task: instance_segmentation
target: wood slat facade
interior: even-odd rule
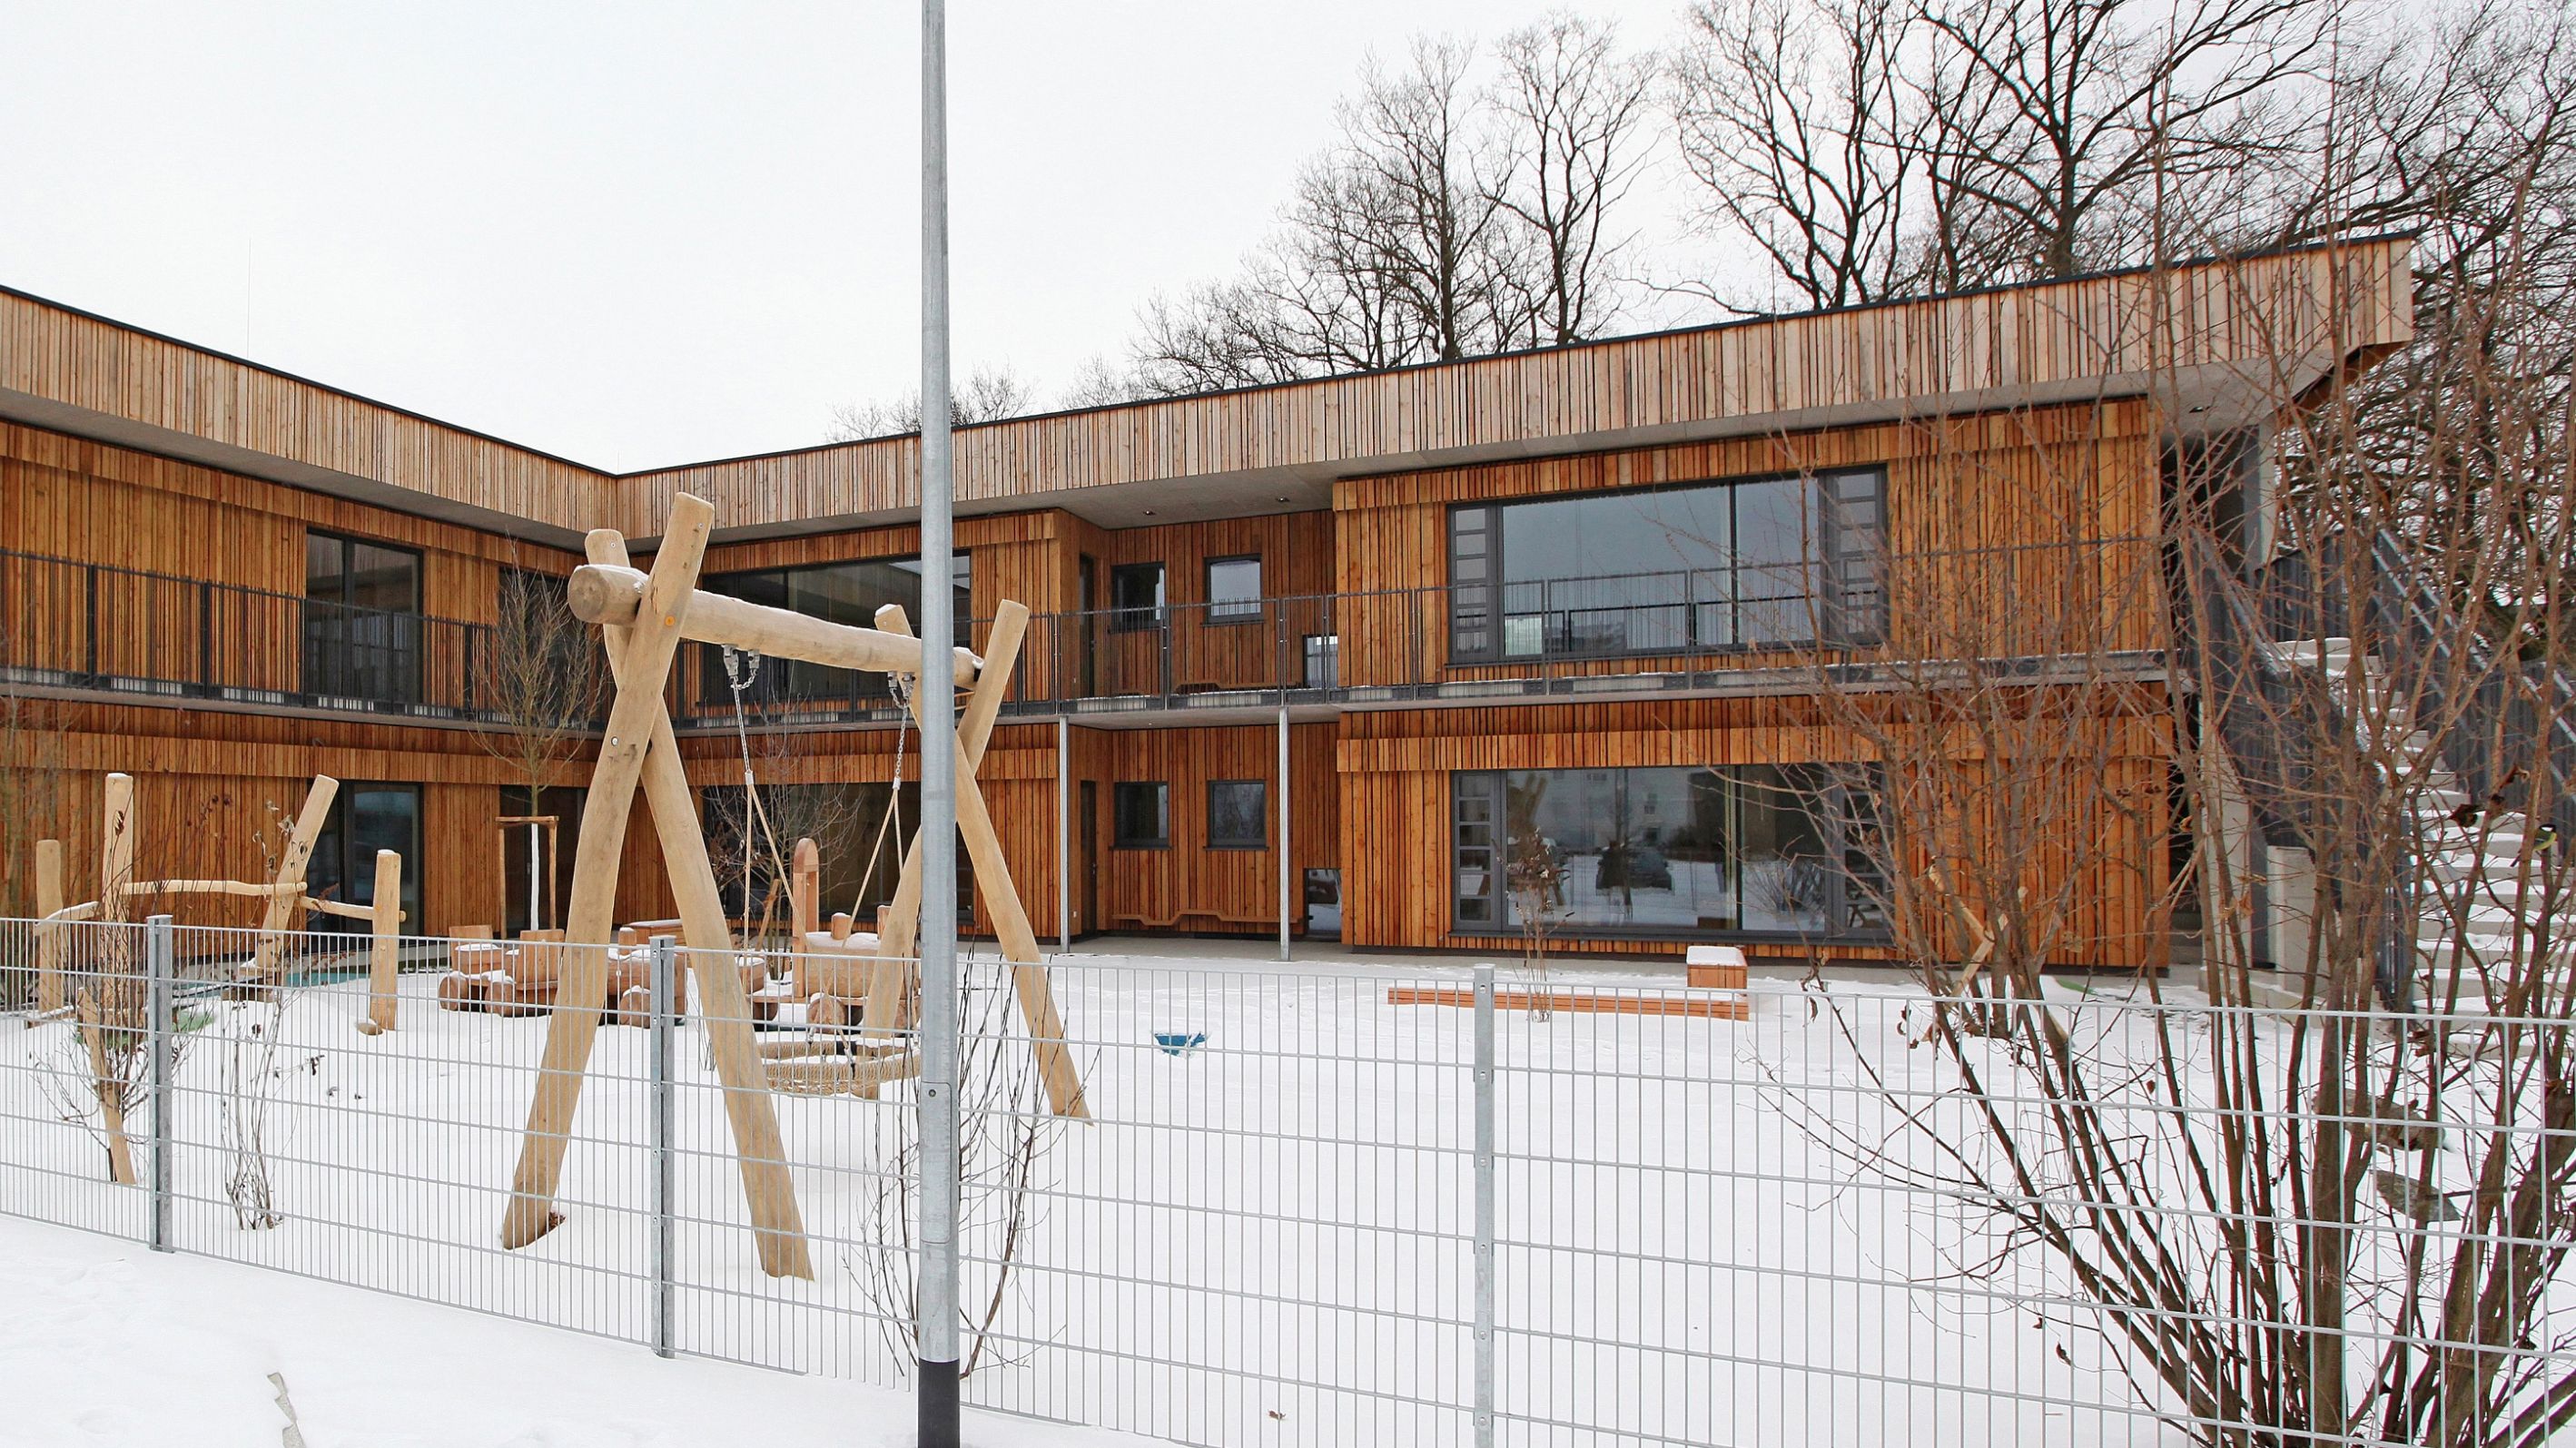
[[[1645,702],[1364,700],[1343,691],[1514,685],[1527,669],[1449,659],[1449,517],[1453,506],[1862,467],[1883,468],[1889,637],[1845,654],[2157,655],[2168,641],[2156,531],[2174,395],[2231,372],[2237,412],[2258,419],[2306,382],[2406,339],[2406,245],[2379,241],[2235,263],[1706,328],[1530,354],[991,424],[959,433],[957,547],[972,560],[971,613],[987,619],[1006,597],[1037,612],[1012,697],[1145,696],[1151,709],[1110,729],[1077,714],[1060,761],[1056,724],[1013,716],[998,729],[979,775],[1025,907],[1043,937],[1058,919],[1058,799],[1064,799],[1076,931],[1275,932],[1282,871],[1340,870],[1344,940],[1357,947],[1510,953],[1512,940],[1460,931],[1451,917],[1453,777],[1461,771],[1858,763],[1866,752],[1813,695],[1813,650],[1562,660],[1565,677],[1741,671],[1756,684]],[[611,523],[648,542],[677,488],[710,497],[726,530],[705,557],[709,573],[916,556],[915,498],[916,440],[889,439],[615,477],[14,293],[0,292],[0,589],[16,589],[0,666],[88,649],[88,674],[164,678],[174,650],[252,689],[294,690],[306,536],[315,529],[420,550],[424,614],[465,626],[493,621],[504,566],[568,572],[580,529]],[[421,929],[499,923],[493,827],[525,782],[466,726],[144,700],[49,686],[28,702],[48,733],[48,802],[7,836],[12,900],[36,834],[55,833],[94,870],[98,780],[109,769],[138,775],[154,873],[261,877],[261,841],[315,773],[422,789]],[[2081,881],[2064,960],[2135,968],[2164,959],[2166,743],[2153,700],[2103,724],[2087,759],[2120,807],[2069,824],[2114,843],[2037,876]],[[830,726],[766,735],[762,784],[884,784],[899,748],[892,729]],[[738,784],[739,750],[689,648],[674,689],[691,781],[702,790]],[[1206,790],[1218,779],[1265,782],[1265,848],[1209,849]],[[1160,849],[1119,848],[1113,836],[1116,785],[1169,785],[1173,838]],[[674,913],[642,811],[628,834],[619,917]],[[1129,628],[1109,614],[1116,568],[1162,564],[1166,626]],[[1259,557],[1263,605],[1234,617],[1208,609],[1211,560]],[[1290,738],[1291,786],[1280,798],[1272,707],[1306,689]],[[1569,950],[1677,958],[1677,939],[1589,939]],[[54,560],[83,590],[41,592],[12,554]],[[140,574],[166,574],[276,602],[215,604]],[[428,688],[455,691],[465,663],[430,647]],[[1200,725],[1170,702],[1208,694],[1234,713]],[[189,901],[187,919],[243,923],[225,902]],[[1823,954],[1865,960],[1885,949],[1840,942]]]

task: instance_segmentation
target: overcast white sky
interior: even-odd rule
[[[0,2],[0,282],[603,467],[631,469],[819,442],[834,403],[909,391],[917,368],[917,7],[909,3],[438,3]],[[1225,271],[1266,231],[1300,160],[1320,145],[1366,51],[1393,56],[1420,30],[1493,36],[1545,8],[1460,0],[951,0],[956,345],[961,363],[1010,361],[1051,400],[1088,355],[1120,351],[1140,302]],[[1576,8],[1617,20],[1630,44],[1660,44],[1676,31],[1682,0],[1592,0]]]

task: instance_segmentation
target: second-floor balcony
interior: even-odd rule
[[[2013,657],[2116,652],[2151,661],[2164,644],[2159,542],[2149,537],[1887,556],[1833,569],[1808,562],[1745,577],[1676,572],[1340,593],[1036,615],[1004,706],[1012,716],[1214,717],[1287,706],[1346,708],[1795,691],[1813,685],[1817,667],[1919,657],[1953,646]],[[478,665],[496,646],[496,625],[348,605],[101,564],[0,551],[0,681],[48,690],[481,723],[496,717],[478,696]],[[741,694],[759,724],[892,724],[898,715],[884,678],[786,661],[763,661]],[[683,649],[670,693],[679,728],[730,726],[735,695],[715,648]],[[975,648],[989,643],[990,620],[963,619]]]

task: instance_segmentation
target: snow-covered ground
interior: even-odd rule
[[[2042,1441],[2149,1445],[2180,1440],[2137,1405],[2059,1273],[2031,1252],[1998,1261],[1986,1209],[1873,1155],[1891,1140],[1937,1169],[1929,1143],[1978,1134],[1935,1050],[1920,1048],[1921,998],[1841,989],[1828,999],[1772,982],[1747,1022],[1628,1014],[1503,1014],[1496,1040],[1497,1396],[1504,1444]],[[1000,1303],[992,1360],[967,1383],[972,1403],[1213,1445],[1465,1441],[1473,1392],[1473,1013],[1388,1001],[1394,983],[1463,985],[1464,969],[1284,969],[1215,961],[1081,959],[1052,971],[1095,1120],[1049,1129],[1011,1279],[996,1284],[999,1192],[969,1192],[968,1300]],[[602,1031],[559,1198],[565,1225],[515,1254],[494,1243],[545,1023],[437,1011],[410,976],[397,1032],[362,1037],[363,989],[354,983],[301,990],[272,1025],[250,1005],[210,1003],[180,1065],[173,1233],[181,1249],[636,1341],[651,1319],[646,1032]],[[818,1278],[776,1281],[759,1273],[703,1041],[686,1031],[679,1049],[675,1334],[683,1350],[851,1381],[819,1392],[844,1405],[891,1403],[854,1385],[900,1386],[902,1303],[887,1296],[912,1270],[886,1210],[912,1108],[908,1084],[880,1099],[782,1097],[777,1105]],[[140,1235],[144,1194],[104,1184],[96,1141],[61,1115],[78,1067],[66,1025],[0,1030],[0,1211]],[[532,1330],[459,1315],[450,1349],[379,1337],[382,1350],[312,1358],[316,1403],[341,1413],[388,1371],[475,1396],[468,1360],[539,1361]],[[245,1232],[225,1197],[224,1076],[250,1041],[266,1066],[280,1224]],[[292,1315],[341,1322],[411,1310],[386,1298],[242,1271],[224,1277],[282,1301],[346,1304]],[[677,1383],[713,1370],[559,1332],[541,1340]],[[1018,1030],[1000,973],[986,966],[972,1010],[988,1031]],[[1551,984],[1660,993],[1634,972],[1558,968]],[[81,1242],[116,1267],[113,1284],[172,1264],[126,1246]],[[198,1352],[238,1359],[245,1347],[215,1317]],[[78,1298],[80,1275],[68,1272],[8,1294]],[[812,1383],[757,1375],[799,1405]],[[1025,1061],[1015,1036],[987,1061]],[[686,1441],[771,1441],[744,1430]]]
[[[158,1255],[135,1243],[0,1216],[0,1444],[48,1447],[277,1448],[291,1425],[310,1448],[710,1448],[714,1444],[894,1446],[913,1442],[911,1399],[883,1389],[722,1363],[657,1359],[641,1348],[186,1255]],[[981,1448],[1141,1448],[1146,1439],[978,1413],[969,1415],[965,1438]]]

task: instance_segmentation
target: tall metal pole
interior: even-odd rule
[[[1060,952],[1069,953],[1071,916],[1070,903],[1069,807],[1071,786],[1069,778],[1069,720],[1060,714],[1057,723],[1056,857],[1057,871],[1057,921]]]
[[[1292,901],[1302,896],[1293,866],[1291,831],[1290,727],[1288,706],[1284,701],[1279,707],[1277,736],[1278,912],[1279,953],[1282,962],[1291,959]]]
[[[918,943],[922,997],[919,1022],[920,1254],[916,1329],[918,1442],[922,1448],[956,1448],[960,1441],[958,1271],[959,1151],[956,920],[952,542],[953,466],[951,431],[948,206],[944,0],[924,0],[922,12],[922,174],[921,493],[923,712],[921,829],[924,885]]]

